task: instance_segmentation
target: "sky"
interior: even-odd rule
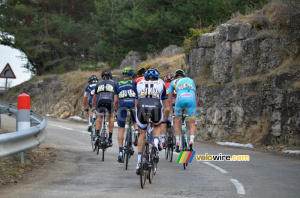
[[[16,79],[9,79],[8,77],[8,82],[12,81],[11,82],[11,87],[15,86],[21,83],[30,79],[31,77],[31,73],[29,73],[27,69],[26,69],[21,66],[27,62],[19,57],[21,56],[21,52],[18,50],[6,46],[0,45],[0,74],[8,62],[16,77]],[[6,79],[4,78],[0,78],[0,87],[5,87],[5,83]]]

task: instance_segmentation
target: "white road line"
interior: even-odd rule
[[[80,132],[88,134],[90,134],[90,132],[84,131],[78,131]]]
[[[238,180],[234,179],[230,179],[231,182],[235,185],[237,192],[237,194],[245,194],[245,191],[243,186]]]
[[[216,169],[222,173],[229,173],[227,171],[215,165],[210,163],[211,162],[202,162]]]
[[[69,130],[73,130],[73,129],[65,127],[59,126],[60,125],[48,124],[52,126],[58,127]]]

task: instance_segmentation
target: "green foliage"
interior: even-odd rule
[[[198,48],[197,39],[200,35],[211,32],[211,31],[213,28],[211,24],[209,27],[198,29],[190,28],[189,31],[189,35],[188,37],[184,37],[183,46],[184,52],[187,53],[191,50],[194,49]]]
[[[188,0],[88,0],[53,0],[49,1],[41,0],[5,0],[0,5],[0,43],[21,50],[28,62],[23,66],[39,75],[46,73],[67,71],[79,69],[79,65],[100,62],[108,63],[112,67],[118,66],[127,53],[132,50],[137,51],[144,57],[146,53],[155,53],[172,44],[180,46],[184,45],[186,52],[195,47],[197,36],[210,31],[214,27],[229,19],[232,13],[238,12],[242,13],[260,6],[269,0]]]

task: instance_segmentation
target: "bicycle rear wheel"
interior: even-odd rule
[[[102,133],[101,137],[101,141],[102,147],[101,145],[102,149],[102,161],[104,161],[104,159],[106,147],[107,141],[106,143],[105,137],[105,133]]]
[[[127,133],[125,142],[125,146],[126,148],[124,153],[125,155],[123,159],[125,159],[125,163],[126,171],[128,167],[129,155],[130,155],[129,152],[130,152],[129,149],[130,148],[129,145],[129,133]]]
[[[141,162],[140,173],[140,181],[142,190],[146,185],[146,182],[148,174],[149,174],[148,167],[148,159],[147,161],[149,154],[148,156],[149,150],[149,146],[147,142],[146,144],[145,140],[143,143],[142,150]]]
[[[186,149],[185,145],[186,143],[185,142],[184,133],[180,133],[183,134],[181,136],[182,140],[181,138],[182,151],[185,151],[186,150],[185,147]],[[186,163],[183,163],[183,168],[186,169]]]
[[[165,153],[166,161],[168,159],[169,155],[169,148],[168,144],[169,144],[168,138],[168,134],[167,133],[166,138],[167,142],[165,142]]]
[[[170,162],[172,162],[173,157],[174,145],[174,141],[175,143],[173,133],[170,139],[171,143],[169,145],[170,149],[169,153],[170,152],[169,156],[170,158]]]

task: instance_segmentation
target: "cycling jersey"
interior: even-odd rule
[[[159,80],[153,81],[149,81],[143,80],[138,83],[136,88],[137,96],[136,94],[136,99],[138,99],[137,109],[136,113],[137,123],[139,127],[140,128],[144,130],[147,126],[147,122],[145,114],[151,114],[151,118],[153,122],[154,125],[159,125],[163,120],[163,107],[162,100],[163,100],[167,99],[166,90],[164,83],[160,78]]]
[[[143,80],[145,78],[142,76],[140,77],[138,77],[133,80],[138,83],[139,82]]]
[[[114,94],[118,96],[118,112],[117,116],[118,122],[119,127],[125,127],[125,125],[127,114],[127,109],[130,109],[131,111],[131,116],[133,121],[135,122],[135,114],[134,110],[136,93],[136,82],[132,80],[122,80],[118,82],[117,82],[114,87]]]
[[[172,96],[172,105],[175,106],[176,100],[176,95],[177,97],[176,92],[174,89]],[[172,83],[166,82],[165,81],[165,85],[167,90],[167,94],[169,94],[169,88],[171,84]]]
[[[114,90],[115,82],[112,80],[102,80],[97,84],[95,94],[97,94],[97,100],[96,109],[98,113],[100,113],[106,110],[108,110],[109,114],[110,114],[114,111],[114,107],[113,103],[114,99]]]
[[[84,93],[84,97],[89,97],[88,102],[89,107],[92,107],[92,104],[93,96],[95,92],[96,84],[91,84],[87,86]]]
[[[177,94],[177,98],[176,96],[177,101],[175,105],[175,110],[174,112],[176,116],[182,116],[182,112],[186,107],[189,118],[195,118],[197,115],[196,96],[195,94],[196,88],[195,84],[193,80],[187,77],[185,77],[183,78],[176,79],[172,81],[170,86],[169,89],[170,92],[175,90]]]

